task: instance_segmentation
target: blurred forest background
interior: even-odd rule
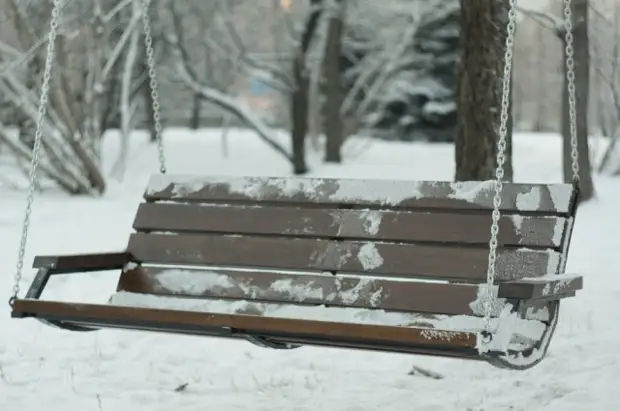
[[[258,137],[289,160],[296,175],[309,171],[304,159],[308,150],[320,151],[327,162],[342,162],[342,143],[352,135],[364,137],[355,149],[363,150],[365,142],[374,139],[452,143],[457,135],[457,88],[459,72],[461,12],[459,0],[152,0],[151,16],[164,127],[222,128],[223,137],[232,126],[253,129]],[[109,174],[121,178],[127,161],[127,150],[121,150],[112,170],[101,170],[100,142],[107,130],[118,130],[127,147],[133,129],[149,130],[154,136],[151,93],[143,41],[141,0],[74,0],[65,2],[57,49],[40,172],[58,186],[73,194],[103,193]],[[51,5],[47,0],[0,0],[0,161],[26,174],[31,155]],[[516,132],[562,132],[563,60],[562,1],[521,1],[516,42],[513,87],[513,125]],[[608,137],[607,152],[591,167],[600,172],[620,174],[620,156],[615,146],[620,124],[620,2],[616,0],[574,0],[586,21],[588,84],[587,128],[590,135]],[[286,144],[276,135],[283,130],[292,135]],[[496,21],[502,31],[505,21]]]

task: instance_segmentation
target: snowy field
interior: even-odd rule
[[[245,342],[117,331],[75,334],[46,327],[33,320],[10,320],[8,305],[0,319],[0,411],[228,411],[239,410],[302,411],[319,409],[329,411],[610,411],[619,409],[617,389],[620,378],[620,356],[617,349],[620,338],[620,272],[620,179],[596,178],[598,197],[579,210],[567,271],[585,275],[585,289],[576,298],[563,301],[559,325],[546,360],[536,368],[523,372],[498,371],[487,364],[445,359],[316,348],[303,348],[286,352],[259,349]],[[111,182],[109,191],[103,199],[71,198],[48,191],[35,202],[27,260],[28,267],[34,254],[65,253],[122,249],[126,244],[134,214],[150,173],[158,171],[156,149],[136,136],[125,181]],[[167,134],[168,165],[171,173],[287,175],[291,166],[250,134],[238,132],[230,136],[229,157],[224,159],[218,135],[206,132],[194,133],[176,130]],[[433,179],[451,180],[454,170],[452,146],[372,142],[358,157],[347,159],[345,166],[324,166],[313,160],[315,175],[349,177]],[[560,140],[556,136],[516,135],[515,140],[515,177],[518,182],[557,182],[561,181]],[[10,296],[25,193],[0,187],[0,297],[3,303]],[[105,303],[115,287],[117,278],[111,272],[59,279],[51,283],[46,297]],[[105,141],[106,164],[113,163],[117,141],[112,135]],[[407,375],[414,365],[442,375],[442,379]],[[26,287],[34,272],[27,268],[22,287]]]

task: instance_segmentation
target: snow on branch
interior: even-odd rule
[[[276,151],[292,162],[292,155],[283,147],[277,142],[270,128],[256,115],[246,106],[235,99],[215,89],[204,85],[199,82],[197,74],[192,66],[189,53],[184,44],[183,30],[180,18],[174,6],[174,2],[170,2],[169,8],[172,18],[172,26],[175,33],[166,36],[166,40],[170,43],[172,51],[175,56],[177,73],[184,84],[195,93],[199,95],[206,100],[218,106],[224,110],[232,114],[256,131],[260,138]]]
[[[139,20],[134,11],[132,20],[126,9],[139,4],[139,0],[118,0],[120,1],[66,2],[61,26],[56,39],[56,53],[49,93],[47,115],[43,120],[42,161],[41,173],[65,190],[74,194],[98,194],[105,191],[106,183],[99,156],[99,142],[105,128],[110,108],[118,105],[117,79],[121,78],[121,65],[117,63],[128,55],[130,39],[136,36]],[[0,89],[15,116],[10,125],[18,128],[18,138],[8,141],[6,133],[0,139],[19,162],[27,161],[31,153],[30,145],[38,113],[41,74],[45,61],[45,46],[48,40],[50,2],[43,2],[30,9],[24,3],[12,0],[6,2],[9,17],[7,30],[15,34],[13,49],[0,46],[0,56],[7,64],[0,67]],[[127,79],[132,79],[131,73],[125,73],[127,86]]]
[[[516,6],[517,11],[518,11],[530,18],[544,28],[552,30],[556,35],[561,36],[565,33],[565,20],[548,13],[538,10],[534,10],[520,6]]]
[[[238,58],[243,63],[243,67],[259,77],[269,86],[281,92],[290,92],[294,87],[294,83],[292,79],[279,68],[254,58],[249,54],[234,24],[231,20],[230,16],[224,16],[218,13],[218,17],[226,29],[230,38],[237,48],[239,53]]]

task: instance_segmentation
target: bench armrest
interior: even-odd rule
[[[85,273],[87,272],[106,271],[124,268],[135,260],[131,254],[126,252],[111,252],[107,253],[100,253],[50,256],[37,256],[34,260],[33,267],[39,269],[27,292],[25,298],[28,299],[39,299],[41,296],[51,276],[55,275]]]
[[[94,253],[88,254],[63,255],[49,256],[36,256],[33,263],[33,268],[48,269],[52,274],[70,273],[111,270],[124,267],[127,264],[136,260],[129,252],[121,252]]]
[[[548,275],[537,278],[526,278],[518,280],[503,282],[499,284],[498,298],[530,300],[528,299],[558,299],[574,295],[575,292],[583,288],[583,276],[567,274],[559,274],[557,275]]]

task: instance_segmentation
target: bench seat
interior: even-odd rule
[[[429,182],[311,178],[164,176],[153,176],[145,193],[145,202],[139,206],[126,250],[117,253],[37,257],[34,265],[39,271],[25,299],[14,301],[14,317],[34,317],[50,324],[77,331],[118,328],[245,339],[262,346],[285,349],[308,345],[340,347],[487,360],[493,365],[515,369],[528,369],[543,359],[557,321],[560,299],[571,297],[583,286],[582,276],[563,274],[575,215],[577,191],[568,184],[539,185],[506,183],[503,188],[490,336],[485,327],[483,306],[494,189],[493,182]],[[119,285],[107,304],[83,304],[42,300],[41,295],[48,280],[56,274],[121,270]]]

